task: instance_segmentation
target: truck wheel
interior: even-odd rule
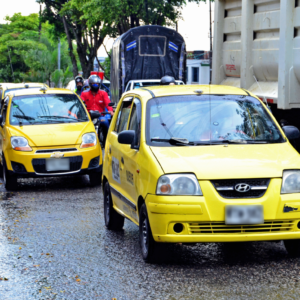
[[[149,263],[153,263],[159,260],[160,256],[159,251],[158,252],[159,248],[160,245],[156,242],[154,241],[152,233],[149,222],[148,217],[147,211],[145,203],[141,206],[140,212],[139,223],[139,234],[140,244],[142,252],[142,256],[145,262]]]
[[[16,190],[18,186],[17,183],[17,177],[10,175],[8,171],[4,157],[3,158],[3,168],[2,166],[3,174],[3,179],[4,185],[7,190],[12,191]]]
[[[116,212],[114,208],[113,207],[112,199],[110,189],[109,183],[107,181],[104,187],[104,213],[105,223],[106,227],[110,230],[122,230],[122,229],[124,225],[125,218]]]
[[[101,178],[102,176],[101,175],[103,174],[99,173],[91,173],[90,175],[89,173],[90,185],[94,187],[94,186],[98,186],[101,185]]]
[[[107,132],[105,128],[102,127],[104,126],[100,126],[99,131],[99,140],[102,147],[103,149],[105,146],[106,139],[107,133]]]
[[[294,240],[284,240],[284,244],[287,251],[290,256],[295,257],[300,257],[300,240],[298,239]]]

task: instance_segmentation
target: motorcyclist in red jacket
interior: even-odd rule
[[[105,107],[112,116],[114,114],[113,109],[114,108],[107,106],[110,102],[108,95],[105,91],[101,90],[100,91],[101,82],[101,78],[96,75],[91,75],[88,80],[89,85],[91,90],[87,91],[86,91],[81,94],[81,98],[84,102],[86,105],[88,111],[97,111],[101,112],[105,111]]]

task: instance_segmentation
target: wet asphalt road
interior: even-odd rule
[[[103,212],[103,199],[100,187],[91,188],[87,176],[75,178],[28,179],[20,181],[20,191],[8,194],[0,184],[0,279],[0,299],[113,299],[279,299],[300,299],[300,260],[289,258],[282,243],[200,244],[194,246],[172,245],[167,248],[166,262],[152,265],[143,263],[138,242],[138,227],[126,220],[123,232],[110,232],[104,227]]]

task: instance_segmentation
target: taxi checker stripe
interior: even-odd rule
[[[112,193],[122,201],[128,205],[136,211],[136,205],[129,200],[125,197],[119,192],[114,188],[111,186],[110,185],[111,191]]]

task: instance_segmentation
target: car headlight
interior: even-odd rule
[[[32,151],[32,148],[29,146],[28,141],[26,138],[22,137],[14,136],[15,137],[11,137],[11,144],[13,149],[19,151]]]
[[[281,194],[296,193],[300,193],[300,170],[289,170],[283,172],[283,177],[282,181]]]
[[[87,133],[82,136],[82,143],[80,147],[82,148],[86,148],[95,146],[97,143],[97,138],[95,133]]]
[[[203,194],[198,181],[195,175],[193,174],[172,174],[168,175],[164,175],[159,178],[157,185],[156,194],[159,195],[200,195],[202,196]]]

